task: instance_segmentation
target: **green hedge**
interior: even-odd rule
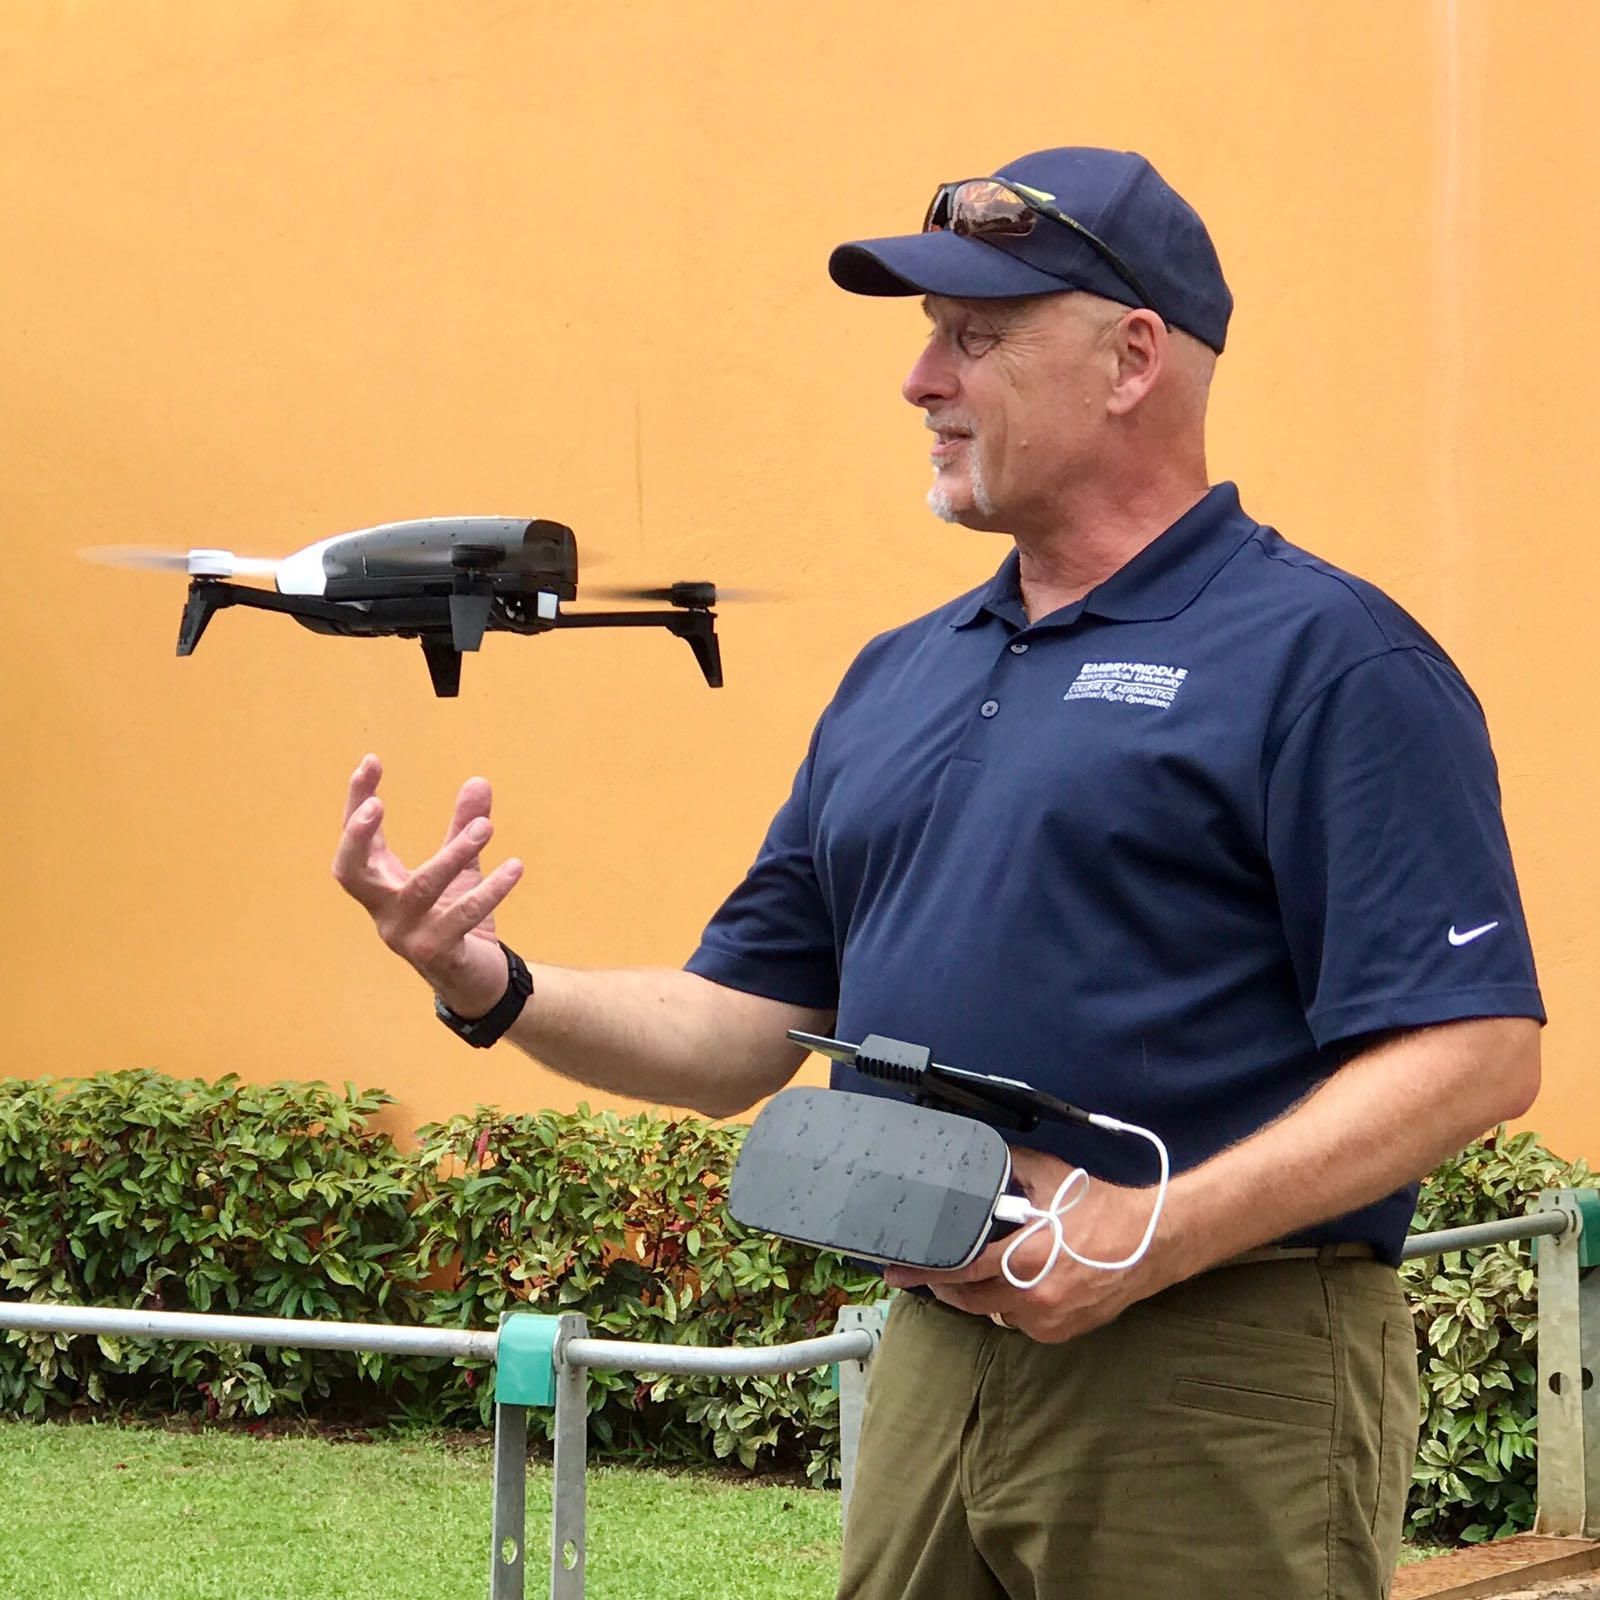
[[[336,1094],[321,1084],[253,1086],[235,1080],[182,1082],[151,1072],[123,1072],[59,1084],[44,1080],[0,1082],[0,1291],[18,1297],[159,1309],[369,1320],[413,1320],[421,1313],[410,1173],[387,1137],[371,1131],[370,1116],[386,1099],[377,1092]],[[380,1358],[288,1349],[248,1354],[237,1347],[12,1333],[0,1347],[0,1409],[30,1415],[87,1401],[135,1402],[176,1410],[203,1406],[214,1415],[256,1414],[340,1397],[353,1382],[381,1390],[391,1378]]]
[[[839,1305],[876,1299],[882,1286],[838,1257],[739,1230],[722,1211],[727,1179],[743,1130],[686,1117],[478,1113],[420,1129],[417,1149],[401,1150],[372,1124],[387,1095],[311,1084],[178,1081],[150,1071],[72,1080],[0,1080],[0,1294],[41,1300],[455,1326],[492,1326],[507,1305],[582,1309],[597,1336],[716,1345],[781,1342],[831,1329]],[[1425,1418],[1409,1517],[1413,1531],[1475,1539],[1529,1526],[1533,1507],[1536,1312],[1530,1244],[1521,1241],[1407,1264],[1403,1275],[1417,1315]],[[291,1411],[442,1426],[488,1421],[492,1406],[493,1366],[465,1361],[13,1333],[0,1342],[0,1413],[32,1415],[89,1404],[241,1416]],[[837,1415],[827,1372],[736,1380],[591,1373],[595,1446],[613,1457],[803,1466],[816,1481],[837,1475]],[[1496,1133],[1441,1168],[1425,1186],[1414,1227],[1424,1231],[1524,1211],[1541,1188],[1594,1182],[1584,1165],[1560,1162],[1531,1135]]]
[[[507,1305],[584,1310],[596,1335],[655,1341],[769,1344],[831,1329],[838,1307],[881,1295],[881,1283],[836,1257],[740,1230],[723,1216],[724,1187],[743,1131],[687,1118],[544,1113],[511,1117],[489,1110],[419,1129],[419,1148],[403,1152],[371,1123],[386,1094],[305,1084],[179,1081],[146,1071],[75,1080],[0,1080],[0,1292],[15,1297],[149,1308],[489,1327]],[[294,1350],[248,1351],[236,1346],[13,1333],[0,1342],[0,1413],[35,1415],[93,1402],[237,1416],[292,1410],[443,1426],[487,1422],[494,1402],[492,1363]],[[815,1481],[838,1475],[837,1407],[827,1371],[732,1380],[591,1373],[591,1437],[614,1456],[804,1467]]]
[[[1535,1506],[1537,1311],[1533,1241],[1523,1240],[1415,1260],[1402,1266],[1402,1279],[1414,1309],[1420,1357],[1423,1422],[1408,1514],[1409,1527],[1414,1533],[1476,1541],[1531,1528]],[[1583,1162],[1566,1163],[1547,1150],[1532,1131],[1509,1136],[1501,1128],[1438,1169],[1424,1185],[1411,1231],[1428,1232],[1525,1213],[1545,1188],[1595,1186],[1596,1179]]]

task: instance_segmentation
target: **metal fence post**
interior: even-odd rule
[[[548,1407],[556,1400],[555,1347],[563,1319],[518,1309],[502,1313],[496,1347],[494,1465],[490,1600],[525,1600],[527,1413],[529,1406]]]
[[[573,1340],[587,1337],[587,1318],[577,1313],[561,1314],[553,1353],[555,1377],[555,1425],[551,1541],[550,1600],[583,1600],[585,1593],[587,1392],[588,1368],[568,1361],[567,1348]]]
[[[493,1452],[493,1491],[490,1600],[525,1600],[524,1571],[526,1512],[527,1407],[496,1403]]]
[[[888,1309],[887,1301],[865,1306],[845,1306],[840,1309],[836,1326],[839,1333],[862,1330],[870,1334],[872,1341],[870,1352],[862,1359],[841,1361],[837,1367],[838,1380],[841,1468],[841,1526],[847,1517],[854,1481],[870,1366],[878,1347]]]
[[[1548,1190],[1540,1198],[1540,1212],[1559,1211],[1568,1216],[1566,1231],[1538,1241],[1538,1504],[1537,1533],[1582,1538],[1600,1532],[1600,1388],[1594,1380],[1600,1372],[1600,1275],[1590,1270],[1600,1262],[1600,1195],[1592,1190]]]

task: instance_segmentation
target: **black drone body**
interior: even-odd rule
[[[705,582],[678,583],[659,590],[631,591],[634,598],[664,600],[666,610],[572,612],[563,607],[577,596],[578,558],[574,531],[554,521],[476,516],[403,521],[334,536],[272,563],[239,558],[220,550],[191,550],[180,560],[191,578],[176,649],[179,656],[191,655],[215,612],[235,605],[289,614],[314,632],[347,636],[396,636],[420,640],[436,695],[458,695],[462,652],[479,650],[486,632],[539,634],[563,628],[662,627],[688,642],[709,687],[722,686],[720,647],[715,631],[716,588]],[[241,574],[273,576],[274,590],[228,581]]]

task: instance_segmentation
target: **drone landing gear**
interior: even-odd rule
[[[176,652],[180,657],[192,654],[219,604],[215,598],[208,597],[208,591],[216,586],[193,582],[190,587],[182,615]]]
[[[714,630],[714,619],[708,612],[690,612],[682,616],[672,630],[677,636],[687,641],[709,687],[720,688],[723,682],[719,641]]]
[[[441,635],[424,635],[421,640],[422,647],[435,695],[442,698],[453,698],[459,695],[461,672],[461,652],[455,648],[451,640]]]

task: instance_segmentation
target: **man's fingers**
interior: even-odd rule
[[[935,1297],[948,1304],[975,1316],[987,1316],[996,1311],[1013,1319],[1024,1309],[1024,1295],[1000,1278],[989,1283],[968,1285],[936,1283],[930,1285]]]
[[[1017,1309],[1019,1293],[1010,1285],[1001,1279],[981,1284],[935,1284],[931,1286],[934,1294],[945,1302],[977,1315],[986,1315],[993,1310]]]
[[[936,1270],[897,1265],[886,1266],[884,1280],[892,1287],[926,1286],[939,1295],[942,1288],[963,1289],[978,1285],[1006,1285],[1003,1270],[1003,1258],[1015,1235],[1009,1233],[985,1246],[973,1260],[963,1267],[946,1270]],[[1052,1238],[1048,1230],[1041,1230],[1019,1245],[1012,1259],[1013,1271],[1020,1277],[1031,1277],[1044,1264],[1052,1247]]]
[[[1009,1237],[985,1246],[973,1260],[963,1267],[944,1270],[895,1265],[885,1267],[885,1280],[893,1287],[927,1286],[936,1290],[941,1285],[963,1285],[1002,1279],[1001,1258]]]
[[[375,793],[382,775],[381,761],[375,754],[369,753],[364,756],[352,775],[349,783],[344,810],[343,822],[347,825],[356,811]]]
[[[447,844],[475,819],[490,816],[492,794],[488,780],[480,777],[472,777],[465,781],[458,792],[451,817],[442,842]]]
[[[514,857],[502,863],[475,888],[450,905],[440,918],[439,933],[447,944],[463,939],[493,913],[519,881],[523,871],[523,863]]]
[[[427,913],[462,872],[474,867],[480,850],[493,830],[487,818],[479,817],[472,820],[437,852],[413,872],[400,893],[409,920],[417,920]]]
[[[483,778],[468,779],[459,792],[443,846],[410,874],[383,843],[381,830],[384,808],[376,793],[382,765],[370,754],[355,768],[347,797],[344,829],[333,861],[334,878],[374,917],[384,941],[425,973],[442,958],[448,966],[465,937],[482,924],[522,877],[522,862],[509,860],[485,878],[480,876],[479,854],[493,832],[489,818],[490,788]]]
[[[375,843],[379,837],[383,808],[377,796],[370,796],[349,813],[333,860],[332,873],[341,886],[369,910],[375,910],[391,891],[393,887],[384,883],[372,867],[371,860]]]

